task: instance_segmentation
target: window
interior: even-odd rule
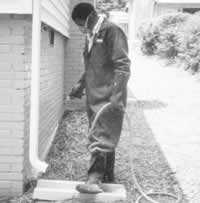
[[[185,12],[193,14],[199,11],[200,11],[200,8],[183,8],[183,12]]]

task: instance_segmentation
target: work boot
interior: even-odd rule
[[[76,190],[80,192],[80,193],[95,194],[101,193],[104,191],[101,188],[101,175],[97,173],[93,173],[88,175],[88,179],[86,183],[85,184],[81,184],[77,185]]]
[[[115,183],[115,180],[114,173],[108,173],[110,174],[105,174],[103,179],[103,183]]]

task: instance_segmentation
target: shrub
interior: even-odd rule
[[[178,55],[181,60],[184,61],[186,70],[190,69],[193,73],[198,72],[200,67],[200,33],[196,35],[190,35],[186,36],[184,41],[183,42],[182,47],[184,48],[180,49],[180,50]]]
[[[174,13],[172,14],[168,14],[157,18],[153,21],[149,23],[143,25],[139,30],[139,36],[142,43],[141,48],[144,53],[149,55],[149,54],[153,55],[154,54],[164,58],[170,59],[175,59],[177,58],[182,60],[185,65],[185,69],[190,69],[194,74],[200,70],[200,15],[198,14],[193,15],[184,13]]]
[[[156,53],[157,48],[156,46],[159,39],[160,33],[159,34],[159,29],[155,29],[158,28],[152,23],[148,24],[147,26],[147,24],[140,28],[139,38],[140,38],[142,42],[142,46],[141,48],[144,53],[148,55],[152,55]]]
[[[179,12],[175,13],[169,13],[161,16],[156,19],[155,18],[155,22],[161,29],[165,29],[171,27],[175,27],[179,26],[187,21],[190,15],[190,14]]]
[[[168,29],[162,31],[159,39],[159,43],[157,43],[157,49],[155,53],[160,56],[165,58],[174,59],[177,57],[180,45],[179,35],[177,34],[177,30],[172,28],[168,28]]]
[[[184,36],[184,38],[182,41],[181,48],[179,52],[179,58],[181,58],[185,63],[186,70],[187,69],[189,69],[194,73],[198,72],[200,68],[200,16],[198,15],[191,15],[190,17],[181,30]]]
[[[180,26],[180,24],[185,22],[188,17],[189,14],[177,13],[173,14],[168,14],[157,18],[152,21],[151,23],[143,25],[141,27],[139,30],[139,36],[142,42],[142,50],[145,54],[149,54],[151,55],[156,54],[169,58],[175,58],[177,55],[178,51],[178,47],[180,43],[179,37],[177,34],[178,29]]]

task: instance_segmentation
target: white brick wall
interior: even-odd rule
[[[30,90],[30,78],[31,48],[31,26],[32,22],[30,16],[24,15],[19,16],[17,15],[0,15],[0,195],[17,195],[23,193],[23,182],[32,176],[28,158],[29,148],[29,136]],[[60,34],[55,31],[55,41],[54,46],[50,46],[49,35],[49,28],[46,30],[42,30],[41,49],[41,82],[40,105],[40,126],[39,149],[39,153],[43,158],[49,147],[53,138],[57,125],[60,120],[64,110],[63,106],[64,100],[64,54],[66,39]]]
[[[25,97],[24,88],[28,85],[27,81],[29,76],[25,69],[24,60],[24,28],[27,23],[27,16],[22,16],[22,19],[17,19],[15,15],[2,15],[1,13],[0,18],[0,195],[12,195],[16,194],[21,193],[23,188],[22,186],[23,176],[22,172],[23,168],[24,140],[24,125],[25,127],[24,119],[25,121],[24,112],[24,95]]]
[[[29,128],[30,96],[30,73],[31,51],[31,16],[27,15],[0,15],[0,195],[16,195],[22,193],[23,189],[23,182],[31,176],[30,165],[28,159]],[[46,152],[55,132],[58,123],[63,113],[64,94],[67,95],[72,86],[79,78],[83,70],[82,55],[83,43],[84,39],[77,29],[77,28],[71,21],[71,38],[66,45],[66,39],[60,34],[55,31],[55,43],[53,47],[49,45],[49,34],[48,30],[42,30],[42,37],[41,66],[41,74],[40,127],[39,150],[40,156],[44,158]],[[72,0],[74,4],[82,0]]]
[[[49,42],[49,31],[42,31],[42,55],[41,62],[42,60],[41,69],[41,102],[40,109],[41,107],[40,116],[41,116],[40,121],[40,151],[41,157],[44,157],[43,153],[45,152],[45,148],[48,144],[51,139],[51,135],[53,134],[56,127],[64,111],[64,105],[63,107],[64,101],[64,56],[65,40],[59,33],[55,32],[55,42],[54,47],[50,47]]]
[[[55,134],[55,131],[64,111],[64,56],[64,51],[66,40],[62,35],[55,31],[55,37],[54,46],[50,45],[49,33],[50,29],[49,27],[43,26],[41,33],[41,65],[40,92],[40,124],[39,151],[40,157],[43,159],[46,155],[51,144],[53,138]],[[29,120],[30,98],[30,88],[27,88],[27,92],[25,94],[25,115],[26,119],[25,126],[25,151],[28,152],[29,130]],[[29,25],[25,29],[25,63],[27,67],[30,67],[31,49],[31,21]],[[25,155],[25,179],[29,179],[31,175],[30,166],[27,153]],[[27,69],[30,70],[30,68]]]

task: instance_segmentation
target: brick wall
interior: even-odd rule
[[[39,151],[41,158],[44,158],[46,154],[46,147],[50,144],[53,137],[55,133],[55,129],[58,127],[58,123],[63,115],[64,109],[64,63],[65,45],[66,39],[62,35],[55,31],[55,37],[54,46],[50,45],[49,38],[49,31],[47,30],[42,32],[42,46],[41,53],[42,51],[41,64],[41,89],[40,120],[40,151]]]
[[[83,57],[82,56],[84,45],[84,35],[79,31],[77,27],[71,19],[70,26],[70,38],[67,44],[65,51],[65,57],[66,55],[65,62],[65,99],[66,99],[72,87],[79,79],[81,75],[84,71]],[[77,100],[79,99],[70,102],[65,100],[65,108],[68,109],[75,108],[79,108],[84,106],[84,99],[82,100]],[[84,2],[94,3],[94,0],[73,0],[71,3],[71,11],[77,3]]]
[[[29,128],[30,106],[30,89],[31,35],[31,16],[27,15],[0,15],[0,195],[14,195],[22,193],[23,189],[23,181],[32,176],[28,159],[29,144]],[[43,159],[52,140],[58,123],[63,113],[63,100],[65,93],[65,98],[72,86],[79,78],[83,70],[82,53],[84,38],[75,25],[71,21],[71,38],[66,45],[66,39],[55,31],[55,42],[53,47],[49,42],[49,28],[42,30],[41,75],[40,126],[39,153]],[[73,5],[81,0],[72,1]]]
[[[49,148],[55,135],[58,124],[63,114],[64,110],[64,58],[66,38],[61,35],[58,32],[54,31],[54,45],[50,44],[50,34],[51,28],[43,25],[41,33],[41,55],[40,92],[40,122],[39,126],[40,130],[39,143],[39,154],[41,159],[45,158]],[[31,57],[31,32],[32,34],[31,26],[31,22],[25,29],[25,64],[30,67]],[[26,139],[25,146],[25,151],[28,151],[29,125],[30,94],[30,89],[28,88],[26,92],[25,112],[27,117],[25,124],[25,135]],[[28,156],[29,155],[25,154],[25,179],[29,179],[31,175],[29,162],[28,161]]]
[[[24,28],[27,23],[27,16],[5,15],[0,14],[0,19],[0,197],[2,194],[7,195],[12,195],[17,194],[22,192],[22,184],[23,176],[22,172],[24,159],[23,158],[24,133],[25,117],[24,110],[25,94],[24,89],[26,89],[28,85],[29,74],[26,70],[24,63]]]
[[[29,148],[29,128],[30,106],[30,96],[31,44],[32,20],[30,15],[0,15],[0,195],[6,195],[11,196],[21,194],[23,191],[23,184],[25,180],[31,177],[31,170],[28,158]],[[58,123],[60,120],[64,110],[63,106],[64,100],[64,58],[66,38],[55,31],[55,38],[54,45],[50,45],[49,35],[50,27],[43,26],[41,43],[41,72],[40,111],[40,126],[39,149],[40,156],[44,159],[55,133]]]

